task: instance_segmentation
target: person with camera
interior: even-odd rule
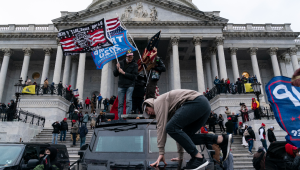
[[[57,137],[58,139],[58,135],[60,132],[60,123],[57,121],[52,124],[53,130],[52,135],[53,133],[52,138],[52,144],[57,144],[57,139],[58,141]]]

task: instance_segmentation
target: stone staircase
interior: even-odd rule
[[[59,141],[60,137],[60,133],[58,136],[58,142],[56,143],[66,145],[69,154],[70,164],[71,164],[78,160],[79,158],[78,152],[80,149],[80,141],[76,141],[76,145],[75,147],[71,147],[72,144],[70,130],[71,132],[71,120],[68,120],[69,130],[66,135],[66,141],[62,142]],[[44,128],[41,132],[32,139],[31,140],[30,142],[39,143],[52,143],[52,134],[53,128]],[[91,140],[94,130],[89,128],[89,123],[87,123],[88,133],[86,137],[86,144],[89,144]]]

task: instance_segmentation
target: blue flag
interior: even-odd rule
[[[114,46],[102,49],[92,52],[92,56],[95,63],[97,67],[97,69],[102,69],[105,64],[116,58],[114,51],[114,48],[118,58],[126,54],[126,51],[129,50],[136,51],[136,50],[129,42],[127,38],[127,32],[126,30],[119,33],[115,34],[111,37],[111,41],[113,42]]]
[[[300,87],[296,87],[291,85],[291,78],[281,76],[277,76],[272,79],[265,87],[269,102],[271,103],[274,114],[277,121],[281,128],[289,134],[285,137],[287,142],[295,146],[300,147]]]

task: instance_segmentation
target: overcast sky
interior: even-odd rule
[[[229,23],[243,24],[248,23],[262,24],[269,23],[278,24],[291,23],[292,30],[295,31],[300,32],[300,0],[228,0],[193,0],[193,1],[201,11],[221,11],[221,17],[229,19]],[[73,12],[85,9],[93,0],[5,0],[1,0],[0,21],[0,25],[9,24],[47,24],[51,23],[51,20],[60,17],[60,11],[69,11]]]

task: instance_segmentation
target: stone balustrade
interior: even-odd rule
[[[43,25],[30,24],[26,25],[20,25],[11,24],[7,25],[0,25],[0,32],[25,32],[23,31],[30,32],[56,32],[58,31],[54,26],[53,24]]]
[[[300,37],[297,37],[295,40],[296,45],[300,45]]]
[[[236,24],[228,23],[227,26],[224,27],[224,32],[274,32],[278,31],[287,32],[292,32],[292,30],[289,23],[287,24],[254,24],[250,23],[244,24]]]

